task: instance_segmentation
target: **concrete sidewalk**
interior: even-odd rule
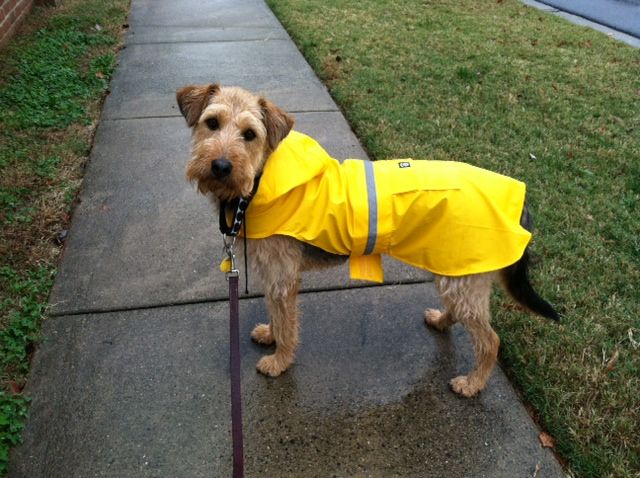
[[[132,0],[130,28],[102,115],[63,261],[51,296],[52,318],[43,325],[46,339],[35,356],[27,392],[33,399],[22,446],[12,451],[10,477],[230,477],[231,461],[226,282],[216,268],[221,256],[221,241],[211,209],[182,178],[189,147],[189,132],[175,105],[175,88],[188,84],[217,81],[261,92],[297,117],[297,129],[315,136],[334,157],[367,157],[340,112],[272,13],[262,1]],[[423,326],[422,310],[438,305],[429,276],[394,262],[387,262],[387,286],[354,288],[345,268],[304,276],[302,342],[295,366],[276,380],[255,373],[255,362],[268,351],[250,341],[249,330],[267,314],[260,298],[244,297],[241,305],[246,476],[290,477],[367,476],[380,477],[561,477],[563,472],[551,453],[539,446],[537,430],[501,370],[495,371],[486,391],[473,400],[458,399],[447,387],[448,379],[471,368],[473,359],[466,335],[458,325],[448,334],[439,334]],[[250,284],[251,291],[258,296],[259,285]]]

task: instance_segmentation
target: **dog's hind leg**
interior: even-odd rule
[[[455,319],[449,310],[442,311],[435,309],[428,308],[424,312],[424,316],[426,324],[435,328],[441,331],[445,331],[452,325],[455,323]]]
[[[440,298],[445,308],[444,311],[429,308],[424,311],[424,315],[425,323],[441,331],[445,331],[457,321],[453,313],[452,303],[448,299],[445,288],[442,286],[446,285],[446,278],[439,276],[435,276],[435,284],[440,296]]]
[[[451,380],[450,384],[453,391],[466,397],[472,397],[483,389],[496,363],[500,342],[499,338],[490,325],[490,296],[494,275],[489,273],[454,278],[450,277],[442,278],[442,291],[447,303],[451,304],[451,313],[466,329],[469,333],[474,350],[476,363],[473,371],[465,376],[459,376]]]

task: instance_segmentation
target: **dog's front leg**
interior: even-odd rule
[[[267,343],[275,341],[276,347],[275,353],[260,359],[256,368],[262,373],[269,376],[276,377],[286,370],[293,362],[298,343],[299,329],[297,304],[298,280],[287,284],[279,284],[266,292],[266,301],[270,319],[269,325],[261,324],[255,328],[252,335],[256,341]]]
[[[297,300],[300,278],[300,272],[302,260],[301,248],[298,242],[291,238],[283,236],[274,236],[264,239],[250,241],[249,257],[255,270],[260,277],[265,291],[265,296],[270,322],[266,324],[258,324],[253,330],[251,335],[253,340],[261,344],[269,345],[275,342],[276,350],[274,354],[262,358],[257,365],[257,369],[266,375],[274,377],[279,375],[283,372],[292,364],[298,344],[299,329]]]

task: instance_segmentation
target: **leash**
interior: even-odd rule
[[[236,267],[234,247],[237,237],[248,202],[243,202],[241,207],[239,200],[235,205],[235,209],[232,226],[228,226],[226,220],[226,203],[220,205],[220,229],[223,235],[224,249],[226,257],[220,267],[225,272],[229,287],[229,308],[230,314],[229,329],[230,351],[230,379],[231,413],[232,432],[233,478],[244,478],[244,464],[242,418],[241,379],[241,364],[239,326],[239,294],[238,290],[239,272]],[[245,252],[245,276],[246,274],[246,250]]]
[[[233,248],[236,239],[235,235],[228,243],[224,235],[224,249],[227,255],[227,259],[230,263],[230,270],[226,272],[226,277],[229,283],[229,298],[230,320],[229,324],[230,344],[230,374],[232,437],[233,471],[232,478],[243,478],[244,467],[242,417],[241,382],[241,365],[239,327],[239,303],[238,282],[239,272],[235,266],[235,254]]]

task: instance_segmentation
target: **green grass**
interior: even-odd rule
[[[80,60],[92,46],[113,44],[114,38],[101,32],[87,33],[80,30],[80,22],[65,18],[66,22],[52,22],[51,26],[37,31],[35,41],[17,57],[11,58],[8,64],[15,69],[14,81],[8,82],[0,93],[0,121],[7,127],[21,129],[33,127],[50,127],[63,128],[75,122],[88,121],[84,103],[96,90],[103,90],[106,86],[104,75],[96,76],[96,66],[101,65],[109,72],[114,58],[112,53],[92,59],[89,69],[79,69]],[[53,89],[51,85],[64,86],[59,89]]]
[[[525,180],[535,223],[533,279],[541,293],[560,308],[565,316],[561,326],[512,310],[503,294],[494,296],[494,324],[502,340],[501,361],[529,403],[542,426],[557,439],[556,451],[567,461],[570,471],[580,477],[640,477],[640,235],[640,51],[586,28],[576,26],[512,0],[481,2],[469,0],[387,1],[268,0],[270,4],[341,108],[372,158],[405,157],[461,160]]]
[[[82,176],[83,166],[89,151],[99,109],[115,65],[115,56],[128,5],[127,0],[67,0],[58,8],[34,8],[19,32],[0,56],[0,166],[0,477],[6,473],[10,447],[19,443],[27,413],[29,400],[22,392],[34,347],[40,339],[40,330],[60,251],[55,241],[58,232],[67,227],[70,211]]]

